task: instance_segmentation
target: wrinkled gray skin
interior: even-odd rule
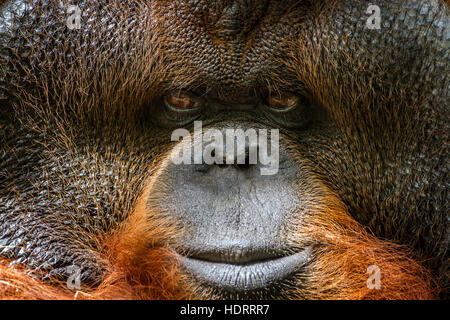
[[[137,66],[129,77],[142,78],[141,82],[125,82],[119,71],[125,64],[139,66],[140,53],[155,47],[145,36],[162,31],[168,60],[176,52],[181,75],[168,74],[156,98],[171,90],[191,91],[229,107],[229,113],[204,112],[202,120],[219,126],[231,122],[235,127],[258,126],[276,128],[298,144],[298,153],[312,164],[314,172],[343,200],[352,216],[379,237],[411,246],[437,276],[447,277],[448,259],[449,115],[449,15],[444,3],[436,1],[374,1],[339,1],[332,11],[333,1],[306,1],[293,7],[294,1],[262,1],[251,8],[230,6],[227,14],[245,18],[245,28],[235,21],[216,22],[223,12],[219,1],[169,1],[165,7],[155,7],[153,1],[124,1],[102,6],[100,1],[78,1],[82,12],[82,30],[70,30],[65,26],[66,9],[48,1],[6,1],[0,9],[0,255],[64,279],[69,264],[82,267],[82,282],[97,284],[104,271],[104,263],[99,257],[99,244],[91,237],[113,230],[126,218],[140,193],[154,159],[169,147],[171,126],[152,121],[158,108],[147,109],[154,99],[147,94],[152,75]],[[314,118],[302,128],[287,128],[270,120],[256,110],[241,111],[234,107],[246,101],[263,101],[269,85],[277,90],[315,96],[318,92],[344,92],[343,100],[329,101],[324,107],[328,116]],[[287,62],[294,47],[283,41],[288,39],[327,49],[320,66],[330,74],[318,74],[318,88],[310,88]],[[93,112],[111,104],[109,94],[94,99],[101,85],[110,86],[122,104],[134,112],[117,115],[113,109],[95,118],[71,111],[88,104]],[[263,232],[281,227],[289,218],[287,205],[275,213],[276,219],[256,231],[261,242],[273,237],[273,232]],[[380,5],[383,25],[380,30],[368,30],[366,24],[368,3]],[[206,212],[198,212],[198,217],[178,215],[181,222],[196,226],[208,225]],[[266,203],[292,203],[292,192],[273,192]],[[219,230],[209,226],[207,233],[200,236],[201,230],[190,236],[204,244],[213,239]],[[300,168],[294,168],[278,181],[296,175],[305,181],[310,173]],[[177,167],[173,176],[173,190],[183,190],[183,182]],[[220,230],[231,228],[236,221],[219,214]],[[194,80],[187,83],[180,65],[196,70]],[[263,222],[251,217],[251,208],[240,219],[249,225]],[[371,92],[365,100],[351,100],[351,92]],[[152,22],[153,14],[166,11],[167,21]],[[112,85],[99,70],[109,70],[118,83]],[[246,34],[257,26],[253,42],[247,47]],[[88,86],[79,89],[75,83],[62,93],[75,78]],[[192,206],[188,194],[180,207]],[[252,203],[250,197],[230,206]],[[221,42],[226,42],[234,50],[224,50]],[[178,205],[175,192],[170,205]],[[234,191],[223,191],[223,197],[232,195]],[[234,236],[242,240],[245,227],[243,231]],[[308,201],[303,193],[297,201]],[[280,182],[277,191],[287,186]],[[211,25],[222,27],[219,33]]]

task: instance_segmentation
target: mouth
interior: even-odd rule
[[[179,255],[182,267],[195,276],[210,285],[228,290],[239,291],[246,291],[265,288],[269,286],[273,283],[288,277],[306,265],[310,259],[311,251],[309,247],[299,252],[287,256],[283,256],[279,253],[269,253],[261,251],[247,250],[221,250],[204,252],[200,252],[194,255],[186,256]]]

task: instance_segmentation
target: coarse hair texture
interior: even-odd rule
[[[419,263],[407,247],[378,239],[348,215],[344,206],[335,195],[319,182],[315,181],[320,187],[312,214],[301,214],[301,222],[294,218],[291,242],[299,244],[305,239],[314,243],[314,259],[308,266],[308,277],[304,279],[300,278],[299,288],[289,295],[293,299],[335,299],[339,300],[368,299],[433,299],[437,296],[436,285],[428,270]],[[67,284],[62,282],[57,285],[49,285],[28,274],[26,268],[9,266],[5,260],[0,263],[0,299],[189,299],[201,296],[195,284],[191,284],[181,273],[176,259],[166,245],[184,230],[176,227],[147,202],[152,193],[158,193],[160,186],[153,187],[153,181],[158,181],[157,177],[153,177],[144,190],[133,212],[118,230],[102,241],[105,246],[103,254],[108,263],[107,271],[101,284],[95,289],[86,288],[73,292],[67,289]],[[367,269],[371,265],[376,266],[380,272],[381,288],[374,288],[369,285]]]
[[[426,299],[436,298],[436,290],[429,271],[412,258],[411,252],[404,247],[386,241],[382,241],[371,235],[345,213],[339,210],[334,212],[323,210],[324,215],[315,218],[308,227],[302,230],[302,235],[306,233],[319,244],[315,252],[315,258],[309,267],[311,272],[309,276],[297,292],[292,294],[292,298],[297,299]],[[110,263],[107,273],[100,286],[94,289],[84,288],[74,292],[67,289],[66,283],[61,282],[57,285],[44,283],[28,273],[28,269],[21,267],[11,267],[4,259],[0,265],[0,299],[87,299],[188,299],[193,297],[189,286],[180,285],[183,279],[178,271],[177,264],[166,247],[157,245],[153,248],[149,248],[148,243],[159,244],[162,239],[161,234],[167,234],[168,226],[146,230],[142,235],[142,228],[148,227],[136,218],[116,240],[112,241],[108,252]],[[368,285],[367,267],[371,265],[377,266],[380,271],[381,288],[376,289]]]
[[[112,41],[109,55],[93,57],[90,46],[82,46],[87,52],[79,52],[70,66],[59,56],[45,58],[37,67],[54,73],[31,72],[33,60],[20,71],[34,76],[23,85],[8,73],[3,76],[17,86],[15,106],[26,113],[31,109],[40,120],[26,124],[37,131],[52,128],[57,133],[48,145],[48,153],[52,153],[55,145],[74,151],[67,156],[77,160],[74,126],[66,126],[68,119],[81,123],[96,121],[106,127],[115,122],[128,123],[127,118],[138,119],[145,104],[163,93],[159,89],[170,87],[170,78],[186,84],[194,82],[194,73],[180,61],[168,61],[157,46],[141,46],[124,57],[114,51],[114,44],[120,47],[129,45],[129,37],[124,36],[117,44]],[[147,177],[156,169],[148,166],[145,158],[136,162],[132,168],[139,172],[146,171],[143,176],[126,177],[130,187],[119,195],[120,206],[114,209],[121,224],[112,226],[114,230],[100,236],[96,230],[86,237],[100,244],[97,252],[105,264],[105,272],[100,285],[94,288],[84,287],[75,292],[68,289],[66,283],[56,280],[49,282],[40,280],[29,267],[9,263],[7,259],[0,260],[0,299],[183,299],[196,298],[196,289],[179,271],[177,260],[166,244],[181,231],[169,221],[157,218],[161,215],[145,201],[151,192],[154,176]],[[439,284],[409,247],[376,237],[352,217],[343,203],[329,186],[321,185],[322,191],[313,212],[296,225],[291,241],[301,243],[306,237],[314,243],[315,257],[308,266],[308,275],[291,295],[292,299],[432,299],[437,296]],[[418,113],[412,122],[407,111],[426,103],[427,93],[417,90],[417,96],[412,96],[407,82],[385,87],[382,82],[391,83],[391,73],[368,60],[373,57],[360,57],[358,50],[345,50],[340,47],[347,39],[335,42],[320,35],[309,34],[304,38],[289,42],[290,56],[283,62],[309,90],[312,98],[328,109],[336,125],[352,139],[364,142],[364,151],[377,155],[387,150],[386,157],[393,157],[405,146],[413,145],[417,137],[407,135],[411,126],[425,126],[431,115]],[[367,284],[369,265],[377,266],[381,273],[381,289],[371,289]],[[102,158],[96,155],[100,166],[104,159],[120,162],[132,160],[132,155],[112,151]],[[144,20],[140,33],[133,36],[143,37],[142,44],[156,44],[155,34],[143,32],[151,27]],[[267,86],[276,88],[284,81],[270,74]],[[387,105],[396,107],[389,119],[384,118]],[[63,53],[74,49],[64,47],[64,42],[57,48]],[[138,145],[140,141],[126,141],[128,148]],[[385,122],[396,124],[381,132],[379,128],[385,128]],[[133,33],[125,23],[119,30]],[[70,174],[62,180],[68,184],[73,181]],[[121,172],[121,176],[130,175],[128,167]],[[358,105],[360,109],[347,109],[346,105]],[[109,222],[101,221],[105,228],[112,228]],[[59,163],[62,169],[67,158],[61,159]],[[358,118],[360,122],[349,121],[348,118]],[[367,130],[363,134],[358,130],[362,126]],[[344,91],[339,83],[347,83]],[[83,190],[84,196],[89,197],[88,190]],[[73,81],[65,81],[68,74]],[[370,168],[374,172],[384,168]],[[318,42],[310,42],[315,36]],[[379,96],[387,97],[380,102]],[[153,159],[155,166],[160,162]],[[371,211],[360,214],[370,215]],[[387,149],[386,141],[391,141]]]

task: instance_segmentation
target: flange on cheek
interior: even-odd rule
[[[168,214],[159,210],[152,202],[152,198],[157,196],[163,186],[158,180],[159,170],[156,170],[155,174],[150,178],[141,195],[133,211],[125,222],[123,227],[110,239],[108,247],[109,252],[112,257],[112,263],[122,273],[129,284],[135,298],[146,299],[185,299],[189,297],[189,288],[183,285],[182,275],[179,271],[179,263],[170,245],[177,242],[175,240],[183,234],[183,230],[177,227]],[[160,169],[164,170],[164,160]]]
[[[307,214],[303,215],[295,214],[292,220],[292,226],[289,240],[293,246],[305,245],[305,240],[313,249],[313,257],[301,277],[297,278],[296,293],[299,298],[314,299],[433,299],[435,295],[431,273],[418,262],[411,258],[412,254],[409,248],[387,241],[377,239],[348,214],[342,202],[328,189],[319,183],[318,192],[314,193],[316,199],[314,205],[309,208]],[[377,277],[376,287],[371,281]],[[373,269],[378,273],[372,276]]]

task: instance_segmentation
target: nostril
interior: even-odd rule
[[[247,162],[243,164],[237,164],[236,167],[238,167],[240,169],[246,169],[250,168],[250,163]]]
[[[242,169],[246,169],[250,168],[251,164],[256,164],[256,158],[250,156],[250,151],[248,145],[242,150],[237,150],[233,151],[231,155],[229,155],[225,152],[222,156],[222,160],[214,163],[221,168],[225,168],[229,166],[232,166],[236,168]],[[211,156],[214,158],[217,154],[215,150],[211,150]]]
[[[222,159],[222,163],[216,163],[216,166],[217,164],[220,168],[224,168],[227,167],[226,159],[225,155]],[[212,150],[211,153],[211,157],[214,158],[216,157],[216,153],[215,150]]]
[[[245,154],[243,154],[243,159],[240,159],[242,158],[238,156],[237,158],[237,162],[236,167],[237,167],[241,169],[245,169],[249,168],[251,164],[250,163],[249,149],[247,146],[245,149]]]
[[[220,168],[224,168],[228,166],[233,166],[236,168],[243,169],[247,169],[251,166],[249,154],[248,150],[247,150],[244,157],[239,157],[239,156],[234,158],[233,161],[228,161],[228,164],[225,156],[223,159],[223,163],[219,164],[217,164]]]
[[[258,164],[259,145],[257,139],[257,133],[252,131],[249,133],[243,132],[231,132],[231,140],[229,136],[225,137],[226,141],[210,143],[204,144],[203,148],[202,159],[208,165],[217,166],[221,168],[233,167],[237,169],[247,169],[254,165]],[[230,134],[225,131],[225,135]]]

